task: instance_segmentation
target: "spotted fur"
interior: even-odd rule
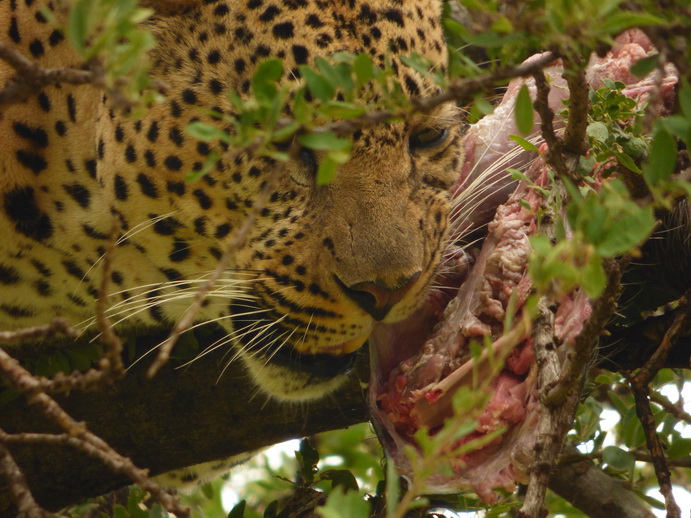
[[[389,62],[410,96],[434,93],[436,87],[402,63],[400,57],[415,52],[444,68],[446,57],[440,19],[440,2],[429,0],[287,0],[192,0],[180,3],[148,1],[158,11],[149,24],[158,44],[150,54],[153,77],[170,85],[165,98],[137,119],[112,108],[110,98],[96,86],[59,84],[47,87],[22,104],[3,109],[0,127],[0,327],[10,329],[43,323],[58,315],[86,327],[96,311],[104,252],[114,217],[123,229],[114,256],[108,312],[121,333],[141,326],[170,328],[190,305],[198,284],[214,270],[234,231],[244,220],[276,163],[245,154],[224,160],[199,182],[185,182],[186,172],[199,170],[213,147],[189,136],[184,129],[195,120],[224,126],[211,112],[229,114],[234,110],[225,93],[230,89],[247,98],[253,71],[264,58],[282,58],[292,80],[299,80],[298,66],[338,52],[369,52],[377,66]],[[199,313],[199,321],[217,321],[228,330],[230,342],[263,392],[285,399],[306,399],[321,396],[340,385],[352,359],[352,352],[365,342],[376,320],[391,322],[405,318],[422,302],[441,255],[446,234],[449,188],[461,157],[460,128],[452,106],[445,105],[422,118],[354,131],[352,160],[340,168],[333,183],[318,188],[313,177],[321,155],[306,152],[288,165],[242,247],[233,254],[232,264]],[[63,34],[39,14],[40,0],[0,0],[0,38],[43,67],[80,66]],[[413,137],[426,127],[443,135],[430,145],[416,145]],[[11,79],[14,70],[0,60],[0,87]]]

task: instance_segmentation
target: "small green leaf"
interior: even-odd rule
[[[214,495],[214,488],[212,484],[210,483],[206,483],[201,486],[201,490],[203,494],[206,498],[210,500],[213,499]]]
[[[230,511],[227,516],[227,518],[244,518],[244,516],[246,505],[246,500],[242,500],[236,504]]]
[[[167,518],[170,516],[165,509],[159,503],[155,503],[151,508],[146,514],[146,518]]]
[[[679,90],[679,102],[681,109],[682,113],[686,116],[687,119],[691,118],[691,84],[687,81],[683,81],[680,89]]]
[[[303,77],[312,96],[320,101],[325,102],[331,99],[334,95],[335,91],[331,84],[323,77],[319,75],[311,68],[303,64],[300,68],[301,77]]]
[[[272,136],[272,142],[285,142],[289,140],[301,127],[300,123],[294,121],[280,129],[275,131]]]
[[[83,52],[88,34],[88,26],[92,2],[89,0],[83,0],[74,3],[69,13],[66,30],[68,39],[71,45],[78,51]]]
[[[631,470],[635,463],[635,456],[632,454],[616,446],[608,446],[603,449],[603,461],[608,465],[610,469],[621,472],[626,472]]]
[[[659,56],[658,54],[654,54],[639,60],[630,67],[630,70],[632,74],[640,78],[642,78],[646,76],[653,71],[656,67],[658,62]]]
[[[609,136],[609,133],[607,127],[604,123],[596,121],[588,125],[586,129],[586,134],[593,139],[599,142],[606,142]]]
[[[653,215],[653,210],[651,206],[640,208],[634,212],[621,216],[617,221],[615,226],[609,229],[601,241],[595,244],[598,253],[604,257],[611,257],[628,251],[632,248],[641,244],[653,230],[655,223],[655,219]]]
[[[338,138],[335,133],[328,131],[327,132],[311,133],[298,136],[298,141],[304,146],[311,149],[328,151],[335,150],[349,150],[351,146],[351,142],[349,140]]]
[[[643,167],[643,174],[649,186],[656,186],[673,174],[676,165],[677,149],[676,143],[672,135],[659,126],[653,137],[651,144],[648,162]]]
[[[611,14],[606,18],[602,20],[598,27],[599,30],[608,35],[616,35],[629,28],[664,24],[665,20],[650,13],[643,12],[625,11],[622,10]]]
[[[679,459],[688,458],[691,454],[691,438],[676,437],[671,443],[667,449],[666,454],[669,459]]]
[[[514,111],[516,125],[519,131],[524,135],[532,133],[533,129],[534,119],[533,106],[528,87],[524,84],[519,91],[516,100]]]
[[[273,500],[266,508],[264,514],[264,518],[276,518],[278,515],[278,510],[279,504],[277,500]]]
[[[363,52],[357,55],[353,64],[353,71],[358,82],[361,85],[365,84],[371,80],[374,74],[374,69],[371,58],[368,54]]]
[[[189,124],[186,129],[187,133],[193,137],[204,142],[209,142],[215,139],[219,139],[224,141],[228,141],[228,136],[225,131],[206,123],[196,121]]]
[[[641,169],[637,166],[633,159],[628,154],[624,153],[615,153],[614,155],[621,164],[631,171],[640,174],[642,173]]]
[[[506,34],[514,32],[515,30],[514,26],[506,16],[501,16],[493,22],[491,27],[492,31],[499,33]]]
[[[329,159],[340,165],[346,163],[350,158],[350,152],[346,150],[335,150],[329,152],[327,156]]]
[[[299,465],[298,474],[302,479],[306,485],[311,485],[314,481],[314,475],[318,470],[317,465],[319,461],[319,453],[311,445],[308,439],[304,439],[300,441],[299,450],[294,452]]]
[[[350,103],[331,100],[319,107],[318,112],[329,118],[342,119],[348,119],[360,116],[367,112],[366,111],[365,107]]]
[[[366,517],[370,515],[370,504],[361,497],[357,492],[351,491],[345,491],[342,487],[338,487],[330,493],[326,502],[324,505],[316,508],[316,514],[322,518],[353,518]]]
[[[593,254],[583,270],[582,286],[589,298],[594,299],[600,295],[606,286],[607,279],[599,256]]]
[[[320,479],[325,480],[332,480],[332,488],[341,487],[346,491],[358,491],[359,487],[356,478],[350,470],[342,469],[332,469],[330,470],[326,470],[321,473]]]
[[[283,75],[284,71],[282,61],[278,59],[268,59],[259,64],[252,78],[252,90],[257,100],[266,102],[271,101],[276,97],[278,90],[276,85]]]
[[[530,151],[539,152],[539,148],[536,145],[522,137],[517,135],[512,134],[508,137],[514,141],[526,151]]]
[[[316,185],[321,186],[329,184],[335,177],[336,171],[339,164],[328,157],[320,162],[318,170],[316,176]]]
[[[631,136],[630,138],[623,139],[619,142],[624,152],[632,157],[637,158],[647,151],[648,148],[646,142],[643,138]]]

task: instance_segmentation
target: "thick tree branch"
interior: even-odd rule
[[[651,512],[632,491],[626,488],[622,482],[609,476],[600,469],[586,456],[578,455],[578,451],[570,446],[567,451],[573,456],[573,460],[562,460],[556,468],[550,479],[549,488],[563,498],[592,518],[650,518],[654,516]]]
[[[338,393],[312,405],[287,406],[267,399],[257,392],[241,365],[233,363],[219,380],[223,368],[222,351],[201,357],[188,367],[177,369],[169,362],[154,379],[146,379],[146,361],[132,367],[125,378],[114,385],[90,393],[74,392],[56,398],[57,402],[74,420],[86,422],[90,430],[122,455],[131,458],[136,465],[148,468],[153,475],[195,464],[254,450],[285,440],[343,427],[367,420],[364,394],[356,376]],[[46,509],[55,510],[88,497],[105,493],[131,483],[129,478],[79,451],[62,439],[53,441],[41,439],[43,443],[6,441],[12,455],[20,467],[37,502]],[[20,397],[1,408],[0,427],[8,434],[27,432],[46,434],[61,434],[60,428]],[[14,516],[13,499],[6,487],[0,485],[0,516]],[[161,342],[167,335],[150,338],[147,348]],[[359,369],[365,380],[368,369],[364,357]],[[219,336],[213,335],[208,338],[212,344]]]

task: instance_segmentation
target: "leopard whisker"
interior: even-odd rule
[[[179,366],[178,368],[186,367],[204,356],[229,343],[236,341],[252,331],[258,322],[252,324],[253,327],[241,333],[233,332],[218,339],[206,348],[194,358]],[[189,328],[187,331],[190,331],[198,327],[211,323],[215,323],[235,317],[253,315],[270,312],[270,309],[261,309],[257,310],[245,312],[234,315],[229,315],[211,320],[198,323]]]
[[[234,332],[220,338],[191,360],[190,360],[176,368],[186,367],[198,359],[226,344],[242,337],[246,333],[237,334]],[[226,319],[231,318],[232,314],[222,317],[211,320],[198,323],[192,326],[182,334],[186,333],[204,325]],[[146,352],[129,366],[132,366],[157,349],[166,341],[164,340]],[[253,314],[257,314],[271,311],[268,309],[261,309],[238,314],[235,316],[243,316]]]

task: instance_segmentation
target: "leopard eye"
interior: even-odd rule
[[[449,131],[445,128],[441,129],[437,128],[423,128],[412,134],[409,139],[409,148],[412,150],[436,147],[443,143],[449,135]]]

